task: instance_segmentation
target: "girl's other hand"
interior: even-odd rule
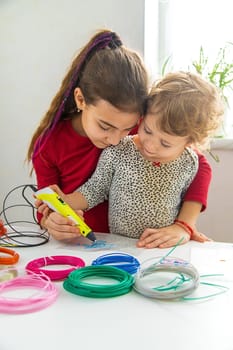
[[[212,241],[212,239],[211,239],[204,234],[195,230],[194,231],[194,232],[192,236],[192,240],[200,242]]]
[[[182,244],[187,243],[190,239],[190,235],[182,228],[177,225],[173,224],[172,225],[165,227],[157,229],[147,228],[142,234],[137,243],[137,247],[150,248],[167,248],[175,246],[181,239],[183,240],[179,243]]]
[[[190,239],[190,235],[181,227],[173,223],[172,225],[158,229],[153,229],[147,228],[142,234],[140,238],[137,243],[137,247],[152,248],[168,248],[174,246],[183,238],[183,240],[179,243],[182,244],[187,243]],[[194,232],[191,239],[202,243],[208,241],[212,240],[202,233],[198,232],[194,227]]]

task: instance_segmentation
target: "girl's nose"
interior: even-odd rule
[[[120,141],[120,140],[125,136],[120,134],[120,133],[115,133],[111,134],[108,138],[108,143],[114,146],[118,145]]]

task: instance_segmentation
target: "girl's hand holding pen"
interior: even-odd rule
[[[45,204],[40,200],[36,199],[35,204],[36,208],[37,208],[39,213],[43,215],[43,217],[41,220],[41,226],[45,228],[56,240],[75,240],[81,236],[79,229],[73,221],[63,216],[58,213],[53,211]],[[76,210],[77,214],[83,219],[83,210]],[[50,187],[59,194],[59,196],[64,193],[62,191],[58,192],[55,187],[55,185]],[[64,200],[64,197],[62,196]]]
[[[48,217],[48,215],[53,211],[46,205],[48,204],[42,203],[44,202],[38,199],[36,199],[35,202],[35,206],[40,214],[42,214],[44,218]]]
[[[51,212],[48,217],[43,220],[43,224],[44,226],[53,237],[57,240],[74,240],[80,237],[81,237],[80,231],[74,223],[74,222],[64,217],[58,213],[56,212]],[[80,211],[77,212],[80,217]]]

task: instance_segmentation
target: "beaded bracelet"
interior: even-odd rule
[[[186,223],[186,222],[176,219],[175,219],[174,223],[179,226],[183,228],[190,236],[190,240],[191,239],[194,233],[194,231],[191,226]]]
[[[14,250],[3,247],[0,247],[0,253],[3,253],[9,255],[9,257],[1,256],[0,257],[0,264],[7,265],[12,265],[18,262],[19,258],[19,254],[16,252]]]
[[[73,256],[51,256],[49,257],[44,257],[30,261],[26,266],[26,271],[31,271],[37,274],[44,274],[50,278],[52,280],[62,280],[64,279],[74,270],[85,266],[85,263],[81,258]],[[73,266],[67,269],[59,270],[48,270],[40,268],[49,265],[58,265],[60,264],[65,264]]]

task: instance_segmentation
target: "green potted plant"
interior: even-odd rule
[[[204,50],[202,46],[200,48],[199,55],[199,59],[192,62],[192,66],[196,71],[198,73],[214,84],[218,87],[228,107],[229,107],[229,103],[228,96],[229,98],[229,93],[233,91],[233,42],[227,42],[224,47],[219,49],[216,60],[213,65],[210,64],[208,56],[205,55]]]
[[[206,55],[204,51],[203,46],[201,46],[199,52],[199,56],[197,60],[193,60],[188,68],[189,71],[194,71],[202,76],[217,86],[226,104],[226,109],[224,121],[221,128],[218,131],[215,136],[217,138],[223,138],[227,136],[227,133],[225,127],[226,123],[230,124],[230,129],[231,127],[233,133],[233,116],[227,120],[227,113],[233,113],[233,109],[230,105],[229,98],[233,91],[233,42],[227,42],[224,47],[219,49],[216,59],[211,59]],[[165,61],[162,67],[162,76],[167,72],[171,62],[171,55]],[[209,149],[209,152],[214,159],[218,162],[219,160],[217,155],[214,155]],[[169,70],[173,70],[173,68],[169,68]]]
[[[230,128],[233,135],[233,115],[229,119],[228,115],[233,114],[233,106],[230,106],[230,95],[232,95],[233,89],[233,42],[227,42],[223,47],[218,50],[217,56],[214,60],[207,56],[204,51],[203,46],[200,47],[198,59],[191,62],[191,66],[187,66],[189,71],[194,71],[202,76],[217,86],[226,104],[226,109],[224,121],[222,127],[216,135],[216,137],[220,137],[222,138],[227,136],[227,132],[224,126],[228,124],[228,129]],[[162,75],[164,75],[170,65],[171,61],[171,55],[165,61],[162,67]],[[174,69],[169,68],[170,70]]]
[[[213,64],[211,65],[209,57],[205,55],[204,50],[202,46],[200,47],[199,56],[198,60],[194,60],[192,63],[192,68],[194,68],[196,72],[200,74],[205,78],[217,86],[226,104],[226,109],[224,121],[221,128],[218,132],[215,137],[227,137],[227,131],[225,127],[229,123],[228,118],[228,113],[233,113],[229,102],[229,98],[233,91],[233,42],[227,42],[224,47],[219,49],[217,56]],[[231,128],[233,132],[233,127],[232,116],[231,118]]]

